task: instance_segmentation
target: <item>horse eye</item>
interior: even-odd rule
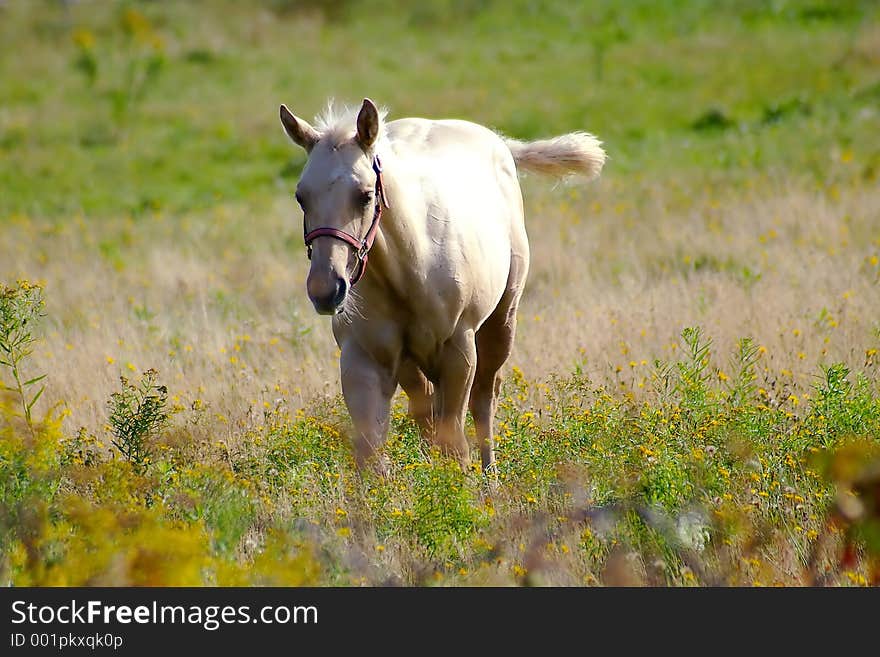
[[[361,205],[366,206],[372,202],[373,198],[373,193],[370,189],[366,191],[359,191],[357,194],[357,200]]]
[[[299,192],[295,192],[295,199],[302,209],[305,211],[304,201],[302,196]]]

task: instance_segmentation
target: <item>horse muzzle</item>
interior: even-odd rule
[[[310,278],[307,284],[308,294],[317,313],[323,315],[333,315],[341,313],[350,285],[344,278],[339,277],[335,277],[331,281],[321,282],[320,283]]]

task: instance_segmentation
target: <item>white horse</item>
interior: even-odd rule
[[[355,428],[354,449],[357,463],[386,471],[387,462],[376,454],[387,434],[390,401],[399,384],[409,397],[410,411],[426,437],[467,466],[470,448],[464,431],[467,408],[472,412],[484,470],[494,463],[493,420],[500,383],[500,370],[512,351],[517,309],[529,268],[529,249],[517,168],[556,175],[579,174],[591,179],[599,174],[606,158],[599,141],[590,134],[579,132],[528,143],[507,139],[482,126],[465,121],[406,118],[387,123],[372,101],[365,99],[357,115],[330,110],[312,126],[281,105],[280,118],[288,137],[308,152],[308,158],[295,195],[304,212],[304,235],[311,263],[306,292],[318,313],[332,315],[332,329],[340,350],[342,391]]]

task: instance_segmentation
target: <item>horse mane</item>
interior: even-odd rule
[[[360,108],[337,103],[331,98],[322,112],[314,118],[314,127],[320,134],[322,140],[329,139],[333,145],[341,144],[351,139],[355,135],[358,115]],[[379,114],[380,123],[379,128],[379,140],[385,136],[385,119],[388,113],[387,107],[379,107]]]

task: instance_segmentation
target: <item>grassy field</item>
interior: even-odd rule
[[[4,584],[661,585],[862,585],[880,582],[880,376],[880,5],[852,0],[605,2],[454,0],[419,4],[396,1],[76,2],[10,0],[0,5],[0,275],[0,453],[0,580]],[[386,449],[394,465],[387,479],[357,476],[348,449],[349,422],[339,394],[337,353],[326,318],[315,316],[304,292],[307,264],[293,188],[306,158],[284,137],[276,115],[282,101],[302,117],[320,112],[330,96],[354,105],[366,95],[390,109],[390,118],[414,115],[471,119],[525,140],[582,128],[601,137],[610,158],[601,179],[588,185],[557,185],[533,176],[522,181],[533,261],[499,413],[497,478],[459,469],[422,444],[399,396]]]

